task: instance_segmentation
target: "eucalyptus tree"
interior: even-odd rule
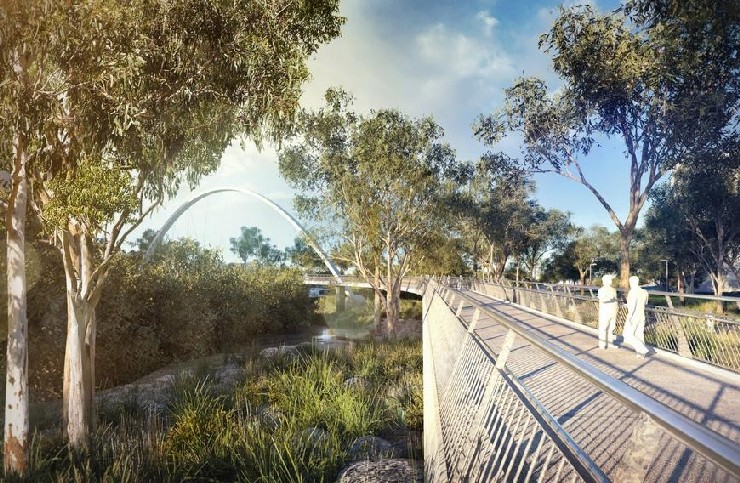
[[[312,273],[326,272],[326,266],[321,258],[306,240],[303,236],[295,237],[293,246],[285,248],[285,256],[290,261],[291,266],[298,267],[305,271]]]
[[[580,279],[580,285],[584,286],[586,275],[592,271],[592,265],[598,261],[602,265],[607,261],[618,259],[619,247],[619,243],[608,229],[602,226],[595,225],[586,230],[581,232],[575,239],[572,246],[572,266],[578,271]]]
[[[7,473],[25,473],[28,463],[29,433],[28,342],[26,268],[25,248],[27,208],[33,190],[28,181],[32,162],[39,157],[43,146],[38,139],[48,128],[51,111],[47,93],[55,88],[56,80],[44,74],[51,62],[49,44],[55,40],[49,35],[53,21],[53,2],[28,2],[8,0],[0,5],[0,158],[4,175],[2,181],[2,203],[6,240],[7,312],[8,320],[6,366],[6,390],[4,420],[4,468]]]
[[[459,175],[454,151],[440,140],[444,131],[430,118],[413,119],[395,110],[378,110],[362,115],[350,111],[352,98],[344,91],[331,89],[326,92],[326,106],[316,111],[300,113],[296,138],[280,152],[280,172],[291,184],[306,193],[297,199],[296,205],[301,211],[318,219],[329,220],[338,227],[339,234],[349,248],[346,258],[369,283],[381,299],[387,314],[387,332],[392,335],[398,322],[401,282],[414,263],[424,257],[439,219],[439,204],[444,193],[443,183]]]
[[[694,138],[695,123],[688,123],[692,113],[715,107],[723,114],[711,118],[712,126],[706,131],[726,132],[738,119],[730,114],[737,106],[736,98],[727,94],[726,85],[737,85],[736,36],[733,41],[731,29],[717,29],[718,37],[707,41],[701,39],[701,29],[714,24],[724,8],[713,9],[707,2],[700,2],[704,9],[703,23],[695,27],[691,39],[686,39],[678,21],[673,21],[671,8],[659,9],[659,16],[649,5],[682,3],[667,0],[660,2],[638,1],[630,3],[638,6],[627,10],[629,19],[619,12],[601,15],[588,6],[562,9],[550,32],[541,37],[540,45],[553,55],[554,70],[562,78],[563,86],[554,93],[549,91],[544,81],[534,78],[521,79],[506,91],[505,105],[493,114],[479,118],[474,128],[475,135],[488,145],[493,145],[510,133],[522,135],[525,149],[519,159],[500,158],[528,172],[558,174],[581,184],[589,190],[608,213],[620,233],[620,277],[622,285],[626,286],[630,268],[629,254],[630,244],[640,213],[652,189],[663,175],[680,162],[702,162],[691,155],[707,146],[709,136],[701,135],[701,146],[685,140]],[[623,220],[586,173],[584,160],[600,143],[600,136],[620,139],[625,149],[625,162],[629,170],[628,209]],[[735,47],[711,50],[719,59],[722,67],[719,79],[711,80],[715,69],[691,60],[707,44],[730,42]],[[675,62],[674,54],[680,54],[684,62]],[[666,22],[680,27],[666,29]],[[692,7],[680,7],[684,14]]]
[[[740,275],[740,150],[717,159],[703,158],[703,165],[692,164],[681,166],[674,171],[670,184],[657,191],[647,217],[646,228],[657,232],[659,238],[651,244],[672,260],[680,272],[696,272],[696,261],[710,276],[715,295],[722,295],[726,280],[725,273],[730,270],[736,278]]]
[[[242,227],[240,236],[235,238],[230,238],[231,251],[237,255],[246,265],[250,258],[253,258],[260,263],[275,264],[285,261],[286,254],[270,243],[270,239],[264,236],[258,227]]]
[[[477,248],[475,252],[494,279],[499,280],[503,275],[509,261],[512,257],[522,255],[529,239],[533,236],[535,229],[535,215],[542,209],[532,197],[534,190],[534,183],[522,177],[513,177],[497,175],[494,170],[490,169],[491,159],[482,159],[476,168],[475,174],[469,184],[461,205],[463,210],[467,213],[468,221],[465,225],[465,232],[472,245]]]
[[[337,36],[343,19],[337,16],[337,0],[305,2],[280,1],[268,2],[237,1],[232,3],[140,0],[124,5],[110,0],[83,2],[45,2],[38,0],[3,8],[3,14],[23,31],[9,33],[19,44],[2,44],[3,64],[20,57],[36,78],[23,86],[28,97],[38,99],[45,112],[43,129],[30,130],[28,145],[34,147],[24,172],[14,177],[13,188],[30,179],[32,189],[29,198],[50,239],[62,252],[67,281],[68,325],[65,364],[63,413],[66,431],[72,446],[86,446],[94,418],[95,309],[112,260],[133,228],[185,182],[191,185],[218,166],[223,149],[235,138],[246,135],[258,141],[279,139],[286,131],[297,108],[301,85],[309,76],[305,60],[323,43]],[[12,83],[2,83],[3,109],[22,126],[35,120],[13,96]],[[26,135],[24,130],[11,128],[2,141],[5,152],[15,136]],[[37,13],[22,23],[27,8]],[[24,57],[15,53],[23,47]]]
[[[566,245],[575,229],[570,220],[570,213],[554,209],[547,210],[540,206],[535,206],[532,213],[532,218],[524,244],[519,257],[529,272],[530,280],[535,280],[537,270],[546,254],[552,250],[561,249]]]

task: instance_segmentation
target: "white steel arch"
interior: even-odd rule
[[[162,242],[167,232],[176,221],[183,214],[193,205],[204,198],[214,194],[225,192],[234,192],[243,194],[254,197],[261,201],[276,211],[285,219],[300,233],[304,235],[308,243],[319,256],[330,271],[338,283],[342,284],[343,282],[337,268],[316,242],[300,224],[296,219],[281,207],[268,198],[256,192],[244,188],[228,187],[217,187],[196,195],[192,198],[181,205],[165,223],[150,244],[144,256],[144,261],[147,262],[151,257],[153,253]]]

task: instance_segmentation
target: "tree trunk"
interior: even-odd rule
[[[584,289],[586,274],[588,272],[584,271],[580,271],[579,269],[580,279],[580,295],[584,296]]]
[[[719,296],[723,295],[725,279],[724,274],[724,263],[725,257],[724,248],[724,225],[719,215],[716,216],[715,222],[717,237],[717,249],[715,258],[717,275],[717,285],[715,291],[715,295]],[[717,313],[720,314],[724,313],[724,305],[722,301],[717,301]]]
[[[73,233],[67,233],[64,248],[65,271],[67,290],[67,313],[68,317],[63,386],[63,426],[70,445],[77,448],[88,448],[90,443],[90,435],[95,426],[94,393],[95,382],[94,365],[96,329],[95,318],[95,308],[98,298],[91,295],[90,288],[93,263],[93,238],[79,226],[74,226]]]
[[[85,357],[86,347],[85,343],[88,318],[84,301],[79,300],[76,294],[67,294],[68,314],[67,335],[65,353],[64,391],[64,425],[70,445],[77,448],[89,448],[89,436],[91,428],[91,415],[89,382],[91,368],[89,364],[89,359]]]
[[[374,322],[376,329],[382,333],[381,329],[383,304],[381,295],[379,290],[374,290]]]
[[[713,291],[716,296],[722,296],[723,294],[724,282],[725,284],[724,275],[722,270],[718,270],[716,274],[711,274],[710,276],[713,282]],[[719,300],[716,302],[717,310],[716,308],[718,314],[724,314],[724,305],[723,301]]]
[[[629,246],[632,236],[632,231],[624,229],[620,231],[620,285],[624,290],[629,288],[630,267],[629,250]]]
[[[400,280],[389,285],[389,289],[387,293],[387,306],[386,310],[387,322],[387,336],[392,337],[395,333],[398,326],[400,314]]]
[[[376,260],[376,267],[374,271],[374,325],[379,334],[384,334],[384,331],[381,326],[382,322],[382,313],[383,305],[382,296],[380,290],[380,281],[379,266]]]
[[[13,141],[14,163],[12,178],[12,186],[6,213],[7,243],[7,280],[8,324],[6,362],[6,386],[4,440],[4,465],[5,473],[25,474],[28,466],[29,440],[28,346],[28,337],[25,259],[25,230],[27,199],[27,183],[26,170],[27,156],[24,140],[16,135]]]

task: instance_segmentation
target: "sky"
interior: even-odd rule
[[[559,86],[558,78],[551,68],[550,56],[537,48],[539,36],[548,31],[561,2],[520,0],[342,0],[341,13],[347,18],[341,37],[321,47],[308,63],[313,78],[305,86],[302,105],[308,108],[320,108],[327,87],[341,86],[355,97],[354,110],[367,113],[372,109],[395,108],[413,117],[431,116],[445,129],[445,140],[456,150],[458,159],[474,161],[489,148],[473,138],[471,126],[479,115],[492,113],[502,102],[504,90],[519,77],[536,76],[545,80],[552,89]],[[167,233],[169,238],[190,237],[209,247],[220,248],[226,261],[236,261],[237,257],[229,250],[229,239],[238,236],[241,226],[257,226],[279,249],[292,245],[297,233],[291,225],[265,204],[244,194],[221,193],[203,199],[184,214]],[[295,215],[292,203],[295,192],[279,175],[276,150],[266,145],[260,153],[249,141],[242,146],[237,142],[225,151],[220,168],[191,191],[183,188],[176,197],[166,203],[131,236],[132,242],[147,228],[158,230],[178,207],[197,194],[214,187],[236,187],[258,192]],[[615,229],[606,211],[584,186],[553,174],[538,175],[536,198],[545,207],[571,212],[573,222],[584,227],[598,224]],[[583,164],[586,175],[624,220],[628,207],[628,169],[621,144],[605,139],[603,145]],[[518,140],[511,136],[494,148],[515,155],[521,149]],[[613,9],[619,4],[613,0],[588,1],[600,10]]]

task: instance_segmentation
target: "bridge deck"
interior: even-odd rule
[[[500,313],[613,377],[635,388],[736,443],[740,443],[740,376],[724,371],[706,370],[699,366],[678,363],[671,358],[656,353],[644,358],[627,348],[598,349],[596,336],[590,331],[539,313],[471,291],[463,291],[466,295],[484,304],[490,310]],[[614,471],[628,444],[637,416],[599,390],[591,386],[518,338],[506,365],[515,374],[608,475]],[[704,463],[690,450],[664,433],[646,479],[652,481],[738,481],[738,475],[729,475],[717,468]],[[506,330],[491,318],[482,316],[475,330],[496,355],[500,351]],[[473,308],[463,308],[461,316],[466,320],[472,319]]]

